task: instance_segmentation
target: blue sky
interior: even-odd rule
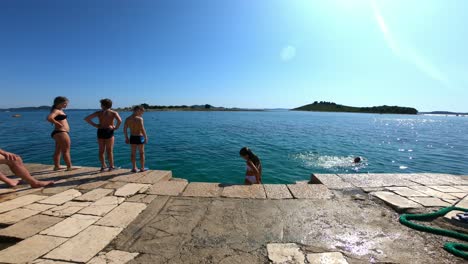
[[[0,4],[0,82],[1,92],[0,107],[10,107],[36,105],[49,105],[56,95],[65,95],[71,99],[71,108],[86,108],[97,107],[99,98],[110,97],[118,107],[142,103],[169,105],[209,103],[215,105],[261,108],[266,107],[297,107],[320,99],[354,106],[393,105],[413,106],[421,110],[441,110],[468,111],[465,101],[468,96],[468,16],[468,1],[460,0],[305,0],[301,1],[289,0],[197,0],[79,1],[43,0],[39,1],[3,0]]]

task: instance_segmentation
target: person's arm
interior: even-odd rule
[[[115,112],[115,118],[117,122],[116,126],[115,126],[114,130],[118,130],[122,123],[122,120],[119,114],[117,113],[119,112]]]
[[[13,161],[15,161],[16,160],[18,156],[16,154],[4,151],[5,150],[0,149],[0,155],[4,156],[6,160]]]
[[[258,185],[260,182],[260,172],[259,170],[252,161],[249,160],[248,163],[249,167],[251,167],[251,168],[254,172],[256,179]]]
[[[64,126],[59,122],[56,119],[55,121],[55,117],[58,115],[58,111],[56,110],[52,111],[49,115],[48,114],[47,121],[59,127],[60,127]]]
[[[128,119],[127,119],[124,124],[124,129],[123,127],[125,138],[126,145],[127,144],[129,144],[128,129]]]
[[[99,112],[96,112],[84,118],[85,121],[94,127],[99,128],[99,124],[97,124],[91,120],[93,119],[97,117],[98,117]]]
[[[144,126],[144,121],[142,117],[141,120],[141,128],[143,135],[145,139],[145,144],[147,144],[148,140],[147,134]]]

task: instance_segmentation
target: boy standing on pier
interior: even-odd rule
[[[131,152],[132,172],[137,172],[136,157],[136,152],[138,148],[140,155],[140,172],[145,171],[145,164],[144,145],[147,144],[148,138],[144,126],[144,122],[142,116],[144,112],[144,108],[139,105],[133,107],[133,114],[126,119],[124,125],[124,129],[125,139],[127,144],[131,144]],[[128,135],[128,129],[130,129],[130,138]]]
[[[98,111],[86,117],[84,120],[94,127],[98,128],[97,131],[97,135],[99,146],[99,157],[101,164],[101,172],[105,171],[106,167],[105,156],[105,152],[107,152],[107,156],[109,163],[110,167],[107,169],[110,171],[114,170],[114,160],[113,156],[114,138],[114,131],[118,129],[123,121],[117,112],[111,109],[112,105],[112,101],[109,99],[102,99],[100,102],[102,111]],[[100,123],[98,125],[91,120],[97,117]]]

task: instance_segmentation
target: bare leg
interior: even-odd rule
[[[113,153],[114,141],[114,137],[111,138],[106,140],[106,147],[107,157],[109,162],[110,168],[114,168],[114,160]]]
[[[54,166],[54,170],[56,170],[60,169],[60,162],[61,148],[60,139],[56,138],[56,134],[54,137],[55,143],[56,141],[55,148],[55,149],[53,157]]]
[[[3,181],[4,182],[11,187],[14,187],[18,185],[19,183],[19,181],[18,180],[14,180],[7,177],[7,176],[0,172],[0,181]]]
[[[63,156],[63,158],[67,166],[67,169],[70,170],[72,166],[70,153],[71,145],[71,141],[68,133],[63,132],[65,133],[59,133],[55,135],[56,138],[60,140],[60,150]]]
[[[30,184],[32,188],[38,188],[48,186],[53,184],[53,182],[51,181],[39,181],[33,178],[25,167],[21,159],[18,155],[15,161],[7,160],[1,155],[0,156],[0,164],[6,164],[11,170],[14,174],[21,178],[29,184]]]
[[[101,168],[106,168],[107,166],[105,162],[105,153],[104,155],[106,148],[105,139],[98,139],[99,149],[99,159],[101,163]]]
[[[139,146],[140,158],[141,170],[145,171],[145,157],[144,144],[143,144]]]
[[[136,171],[137,170],[136,159],[136,153],[137,145],[133,144],[131,144],[131,158],[132,166],[132,170]]]

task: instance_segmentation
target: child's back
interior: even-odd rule
[[[143,134],[143,118],[140,116],[139,116],[132,115],[128,117],[125,122],[127,127],[130,129],[130,133],[131,135],[142,136]]]

